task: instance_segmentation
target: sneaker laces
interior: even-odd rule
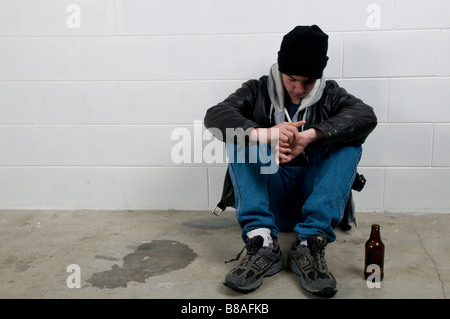
[[[325,253],[324,249],[327,243],[326,239],[320,239],[316,236],[312,236],[308,238],[308,245],[310,252],[313,257],[313,267],[317,272],[320,278],[330,278],[326,262],[324,257]]]
[[[227,261],[224,263],[228,263],[239,260],[244,250],[247,248],[247,256],[249,257],[257,253],[262,246],[263,242],[263,238],[261,236],[258,236],[251,238],[248,242],[237,255],[236,257]],[[249,258],[247,258],[246,262],[248,262]]]
[[[324,258],[324,253],[323,249],[314,251],[314,248],[312,252],[312,253],[314,260],[313,266],[316,270],[318,273],[320,278],[328,278],[328,270],[326,262]]]

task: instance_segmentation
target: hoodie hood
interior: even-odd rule
[[[285,121],[286,121],[285,110],[285,90],[282,79],[281,74],[278,69],[278,64],[274,63],[271,68],[268,77],[268,88],[271,105],[270,114],[274,114],[275,125]],[[307,96],[303,98],[299,107],[292,119],[293,122],[299,121],[299,113],[304,110],[307,109],[318,101],[322,96],[326,84],[323,75],[322,78],[317,80],[312,90]],[[303,121],[306,117],[306,110],[303,116]]]

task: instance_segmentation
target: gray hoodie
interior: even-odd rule
[[[278,64],[274,63],[271,67],[268,77],[268,91],[271,102],[270,114],[274,114],[275,125],[285,121],[286,122],[284,85],[282,81],[281,74],[278,70]],[[302,120],[306,119],[307,110],[322,97],[326,82],[323,76],[322,78],[317,80],[312,90],[307,96],[303,98],[300,105],[291,120],[294,122],[299,121],[299,113],[305,109]]]

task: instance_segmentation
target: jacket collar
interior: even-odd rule
[[[268,77],[268,91],[271,102],[270,114],[273,114],[276,125],[286,120],[284,111],[285,105],[285,91],[281,76],[281,74],[278,70],[278,64],[276,63],[271,66],[270,71]],[[304,98],[302,100],[299,108],[294,115],[292,119],[294,121],[299,121],[298,117],[300,112],[308,108],[317,102],[322,96],[325,87],[326,81],[322,75],[322,78],[317,80],[311,92]]]

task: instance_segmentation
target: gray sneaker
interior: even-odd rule
[[[253,291],[260,287],[263,281],[263,277],[274,275],[283,269],[283,264],[284,260],[276,239],[274,239],[274,249],[267,247],[263,247],[263,238],[260,236],[256,236],[248,241],[247,245],[243,248],[247,248],[247,253],[238,266],[236,267],[227,274],[225,280],[224,285],[239,292],[248,293]],[[241,252],[234,260],[238,260],[242,251]]]
[[[293,272],[301,276],[301,281],[300,281],[302,288],[311,293],[323,297],[333,297],[337,291],[336,286],[336,280],[333,275],[329,272],[324,258],[327,241],[326,237],[322,235],[318,235],[316,236],[309,236],[307,239],[308,247],[300,244],[298,240],[294,242],[288,256],[288,265]]]

